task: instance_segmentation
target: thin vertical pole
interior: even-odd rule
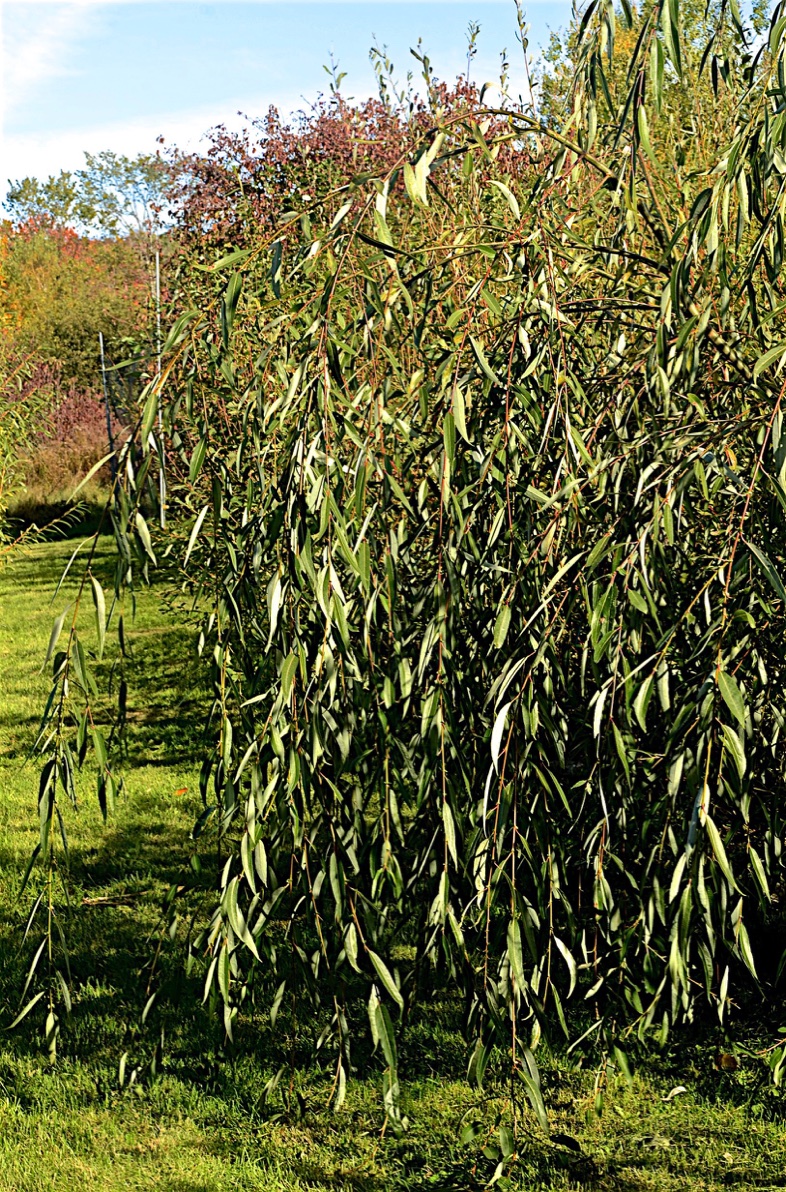
[[[116,460],[114,454],[114,446],[111,422],[111,413],[106,373],[103,334],[99,330],[99,339],[101,366],[102,382],[105,406],[106,422],[109,450],[113,453],[110,460],[111,473],[113,484],[116,478],[117,469]]]
[[[161,528],[164,529],[166,524],[166,495],[165,454],[163,434],[163,422],[160,391],[159,390],[158,407],[159,491],[160,521]],[[160,253],[156,249],[156,271],[155,275],[156,291],[157,352],[157,378],[160,382],[162,370],[161,308],[160,281]]]

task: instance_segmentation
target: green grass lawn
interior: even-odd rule
[[[151,1190],[194,1192],[226,1190],[381,1192],[385,1189],[461,1190],[485,1187],[497,1162],[480,1148],[497,1140],[499,1119],[508,1113],[505,1085],[492,1082],[483,1095],[464,1082],[465,1050],[444,1006],[425,1008],[402,1045],[403,1109],[410,1125],[398,1139],[384,1130],[379,1076],[350,1081],[346,1103],[337,1114],[327,1108],[331,1072],[314,1066],[290,1071],[265,1104],[261,1090],[298,1041],[274,1037],[269,1029],[247,1030],[236,1052],[226,1051],[220,1029],[201,1005],[199,982],[184,978],[179,942],[164,937],[155,983],[161,997],[143,1025],[151,956],[161,935],[163,896],[189,872],[191,826],[200,808],[197,775],[200,693],[190,634],[165,613],[163,583],[141,594],[132,640],[135,655],[129,683],[129,734],[121,768],[126,790],[104,826],[87,768],[80,785],[80,811],[68,814],[70,911],[64,909],[74,984],[74,1012],[63,1024],[57,1063],[52,1067],[40,1047],[41,1023],[34,1012],[15,1031],[0,1030],[0,1192]],[[709,1035],[652,1062],[629,1083],[610,1068],[600,1113],[593,1108],[596,1071],[538,1053],[553,1129],[580,1141],[582,1154],[546,1140],[527,1111],[522,1109],[517,1155],[496,1186],[513,1189],[773,1189],[786,1187],[786,1133],[777,1098],[758,1088],[756,1065],[743,1059],[737,1073],[719,1073],[712,1064],[717,1041]],[[46,677],[39,674],[53,618],[72,597],[68,583],[50,606],[57,579],[75,544],[33,546],[0,573],[0,1028],[12,1022],[37,937],[21,938],[35,891],[34,881],[20,898],[19,885],[37,836],[35,761],[26,763],[47,691]],[[471,1123],[479,1130],[474,1142],[460,1142],[461,1129]],[[118,1065],[126,1054],[126,1080],[121,1088]],[[666,1101],[677,1084],[688,1090]],[[108,547],[99,564],[111,568]]]

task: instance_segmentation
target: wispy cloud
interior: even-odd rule
[[[14,180],[29,176],[45,177],[61,170],[80,168],[85,152],[96,153],[109,148],[132,157],[141,152],[154,152],[160,148],[156,138],[163,137],[165,147],[177,146],[182,151],[197,150],[210,129],[221,123],[232,129],[239,129],[248,125],[248,119],[265,112],[271,99],[258,96],[245,96],[230,99],[219,105],[199,106],[185,110],[159,113],[155,116],[118,122],[96,124],[54,133],[6,133],[0,180],[0,197],[7,179]],[[308,104],[307,99],[295,91],[277,98],[282,112],[287,113]]]
[[[50,78],[69,74],[71,52],[92,28],[100,5],[89,0],[69,3],[54,3],[5,4],[2,28],[2,58],[0,65],[4,117],[27,102],[41,83]]]

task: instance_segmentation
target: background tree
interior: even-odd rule
[[[287,123],[274,107],[237,134],[220,127],[211,131],[208,151],[192,155],[172,154],[171,163],[173,181],[170,196],[174,229],[185,250],[184,261],[208,259],[215,246],[241,248],[253,244],[280,221],[282,212],[321,203],[325,198],[339,206],[338,195],[355,180],[377,175],[392,167],[406,151],[412,152],[435,119],[456,119],[481,107],[477,86],[460,77],[452,87],[437,78],[426,54],[415,52],[420,63],[425,97],[412,90],[411,75],[403,87],[396,84],[393,65],[382,50],[372,52],[380,95],[354,104],[341,93],[342,75],[334,68],[330,93],[320,98],[311,109],[299,113]],[[504,143],[494,149],[495,156],[501,153],[507,169],[516,168],[520,155]]]
[[[106,362],[111,366],[129,358],[138,362],[123,371],[128,383],[155,357],[155,254],[162,239],[152,218],[134,212],[130,191],[123,200],[109,188],[109,166],[116,170],[118,186],[137,176],[137,166],[103,154],[99,169],[84,172],[79,179],[64,175],[42,186],[29,180],[19,186],[11,206],[29,216],[22,224],[4,223],[0,231],[3,259],[3,283],[0,292],[0,318],[3,322],[5,356],[20,384],[25,403],[38,414],[34,433],[12,449],[15,477],[27,489],[24,498],[17,491],[17,515],[39,519],[52,515],[52,503],[62,503],[79,480],[107,451],[108,437],[98,336],[103,338]],[[78,223],[77,210],[87,219],[88,183],[96,193],[90,209],[99,236],[80,235],[70,224]],[[110,373],[112,393],[120,397],[117,374]],[[97,194],[99,174],[105,185],[103,198]],[[131,392],[126,390],[119,405],[126,405]]]
[[[62,229],[69,228],[88,236],[122,238],[133,236],[148,238],[161,232],[166,225],[166,196],[170,178],[169,165],[159,154],[140,154],[134,159],[111,151],[103,151],[97,154],[85,153],[85,167],[75,171],[64,171],[43,181],[29,177],[8,184],[5,206],[15,224],[33,223]]]
[[[92,392],[100,388],[100,371],[97,364],[99,331],[103,334],[109,352],[117,359],[122,343],[143,334],[150,317],[151,300],[148,279],[133,248],[125,240],[87,240],[69,229],[44,228],[30,223],[15,230],[7,228],[3,236],[5,252],[5,284],[2,297],[5,318],[12,324],[11,334],[21,353],[38,358],[56,370],[63,384]]]

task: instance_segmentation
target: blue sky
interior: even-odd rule
[[[7,178],[44,175],[81,165],[83,152],[108,148],[131,154],[154,148],[159,133],[170,143],[196,147],[205,130],[219,122],[238,125],[237,111],[258,115],[272,103],[287,113],[309,104],[330,83],[323,69],[332,53],[347,76],[342,89],[360,99],[375,89],[367,52],[374,40],[388,48],[400,78],[419,67],[408,51],[420,37],[440,77],[452,78],[466,67],[467,24],[474,20],[482,26],[472,75],[480,81],[499,79],[499,53],[507,47],[514,94],[525,89],[513,0],[389,0],[342,2],[280,2],[221,0],[215,2],[127,0],[103,1],[13,0],[0,5],[0,118],[0,195]],[[570,3],[563,0],[530,0],[526,5],[532,57],[547,42],[549,29],[563,28],[569,19]]]

